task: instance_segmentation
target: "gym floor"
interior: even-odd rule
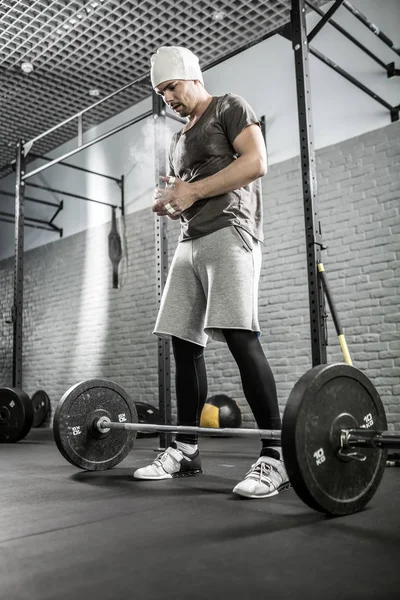
[[[200,442],[204,474],[198,477],[156,482],[133,481],[132,471],[155,457],[159,438],[139,438],[130,456],[110,471],[88,472],[77,470],[61,456],[53,440],[51,429],[32,429],[26,438],[16,444],[3,444],[0,448],[1,475],[0,550],[0,598],[7,600],[68,600],[183,599],[246,598],[342,600],[351,599],[393,600],[399,597],[400,575],[400,468],[388,468],[376,494],[364,510],[352,516],[329,518],[307,507],[292,490],[267,500],[246,500],[234,497],[231,492],[258,454],[258,440],[231,438],[202,438]]]

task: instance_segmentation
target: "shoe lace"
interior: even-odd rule
[[[156,465],[162,466],[162,463],[166,461],[164,460],[167,460],[169,455],[168,450],[166,450],[164,451],[159,453],[156,457],[153,462],[153,464],[158,464]]]
[[[244,478],[249,478],[257,480],[263,483],[271,484],[273,483],[270,476],[274,470],[275,470],[273,466],[265,462],[261,461],[253,464],[248,472]]]

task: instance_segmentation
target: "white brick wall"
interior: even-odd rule
[[[124,236],[125,256],[120,268],[121,290],[112,290],[107,244],[108,226],[100,226],[25,253],[24,352],[24,388],[30,395],[40,388],[46,390],[54,404],[72,383],[91,377],[110,378],[120,383],[139,401],[158,403],[157,340],[151,333],[156,315],[154,221],[149,209],[126,216]],[[354,364],[367,373],[379,391],[386,407],[390,430],[400,429],[400,235],[399,203],[400,195],[400,122],[317,152],[318,206],[324,243],[327,247],[323,260]],[[280,405],[282,409],[295,382],[311,365],[303,206],[299,162],[298,157],[272,166],[263,182],[265,235],[260,293],[260,319],[263,331],[261,340],[276,377]],[[225,344],[210,341],[206,354],[209,394],[226,393],[233,396],[241,405],[245,427],[255,425],[242,393],[238,370]],[[3,322],[9,317],[13,291],[13,260],[0,262],[2,332],[0,346],[0,372],[2,385],[12,385],[12,326]],[[328,362],[343,361],[333,324],[329,318]],[[179,226],[176,222],[169,222],[169,258],[173,254]],[[92,261],[85,271],[85,257]]]

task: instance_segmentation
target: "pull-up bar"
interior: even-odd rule
[[[114,92],[92,104],[81,111],[73,115],[62,122],[54,126],[50,129],[42,133],[31,140],[24,145],[31,145],[39,140],[77,118],[81,117],[85,113],[99,105],[124,91],[130,87],[150,77],[147,73],[139,77]],[[83,146],[80,147],[83,149]]]
[[[40,229],[47,231],[53,231],[58,232],[61,238],[63,235],[63,229],[56,226],[50,221],[25,216],[25,226],[33,228]],[[12,213],[8,213],[0,210],[0,219],[2,222],[15,223],[15,215]]]
[[[86,143],[74,149],[55,159],[51,160],[47,164],[22,175],[21,179],[24,181],[45,170],[51,166],[59,163],[65,159],[105,139],[152,115],[154,111],[150,110],[125,123]],[[53,128],[38,137],[42,137],[55,129]],[[30,142],[24,143],[24,147],[31,144],[36,140],[31,140]],[[75,118],[75,116],[69,119]]]
[[[380,39],[384,43],[394,52],[400,57],[400,49],[395,46],[394,42],[381,31],[378,26],[373,23],[360,11],[356,8],[349,2],[346,0],[343,3],[344,8],[345,8],[350,12],[362,23]]]
[[[108,175],[85,168],[78,165],[73,164],[62,161],[58,163],[58,164],[84,172],[112,180],[119,184],[121,179]],[[36,155],[35,153],[31,153],[31,157],[34,159],[38,159],[43,160],[50,163],[52,159],[48,157],[40,155]]]
[[[39,189],[53,193],[57,193],[58,194],[73,197],[82,200],[109,206],[113,208],[120,208],[119,206],[90,198],[62,190],[58,190],[53,188],[49,188],[41,185],[32,183],[28,183],[27,185],[34,188]]]
[[[353,43],[366,54],[377,63],[386,70],[388,70],[388,67],[384,61],[383,61],[373,53],[364,45],[360,42],[351,34],[330,17],[324,22],[327,22],[338,31]],[[325,13],[317,6],[308,0],[305,0],[305,4],[311,8],[323,18],[325,17]],[[308,36],[309,40],[311,38]]]

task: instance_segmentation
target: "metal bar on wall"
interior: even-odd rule
[[[58,215],[61,210],[63,210],[64,206],[64,201],[62,200],[56,211],[51,218],[49,222],[51,224],[53,224],[53,222]],[[60,235],[61,238],[63,235],[63,229],[59,229]]]
[[[346,71],[340,67],[333,61],[314,48],[309,45],[309,52],[312,54],[343,77],[386,108],[391,112],[396,108],[390,104],[367,87]]]
[[[26,185],[34,188],[62,195],[64,195],[82,200],[95,203],[100,204],[114,208],[119,208],[119,206],[101,201],[93,199],[70,192],[64,190],[60,190],[37,184],[31,183],[27,183]]]
[[[49,221],[44,220],[31,217],[24,216],[24,224],[26,227],[28,221],[35,223],[47,225],[54,231],[58,230],[58,228]],[[12,218],[13,222],[15,222],[15,216],[13,213],[9,213],[1,211],[0,212],[0,216],[9,217],[7,218]]]
[[[119,181],[118,179],[118,184],[120,188],[121,194],[121,207],[120,205],[121,212],[121,216],[124,216],[125,212],[125,177],[123,174],[120,179]]]
[[[343,6],[357,18],[364,25],[378,37],[384,43],[392,50],[398,55],[400,56],[400,49],[396,47],[393,41],[389,38],[373,23],[360,11],[349,2],[347,0],[343,2]]]
[[[25,222],[24,227],[38,229],[50,232],[54,232],[54,229],[33,223],[27,222]],[[12,218],[2,217],[0,217],[0,221],[6,223],[12,224],[15,225],[15,221],[14,216]],[[62,230],[59,231],[60,237],[62,237]]]
[[[57,164],[85,149],[127,128],[152,115],[152,111],[148,111],[141,115],[132,119],[125,123],[105,133],[75,149],[64,154],[56,159],[51,160],[48,164],[37,168],[25,174],[24,179],[27,179],[51,167],[52,165]],[[48,133],[53,130],[49,130]]]
[[[326,13],[323,13],[323,17],[321,19],[314,28],[308,35],[308,44],[316,36],[330,18],[337,10],[340,7],[344,0],[337,0]]]
[[[112,180],[118,183],[119,179],[115,177],[101,173],[76,165],[62,161],[57,164],[64,166],[87,173],[91,174]],[[54,159],[33,153],[30,153],[30,157],[33,159],[38,159],[50,162]],[[11,162],[14,163],[14,161]]]
[[[159,398],[159,409],[163,425],[171,424],[171,383],[170,360],[170,339],[158,338],[158,376]],[[153,105],[155,152],[155,175],[156,187],[160,184],[159,176],[167,173],[167,167],[166,112],[162,98],[153,92]],[[168,249],[167,220],[162,217],[156,217],[155,222],[156,246],[157,303],[159,309],[166,281],[168,270]],[[172,440],[171,433],[160,432],[160,449],[168,448]]]
[[[353,36],[349,33],[342,27],[336,23],[333,19],[328,19],[329,24],[331,25],[344,36],[351,41],[360,49],[381,66],[386,70],[388,68],[385,62],[380,59],[374,54],[364,45],[361,43]],[[306,0],[305,4],[311,8],[321,16],[324,17],[325,13],[317,6],[316,6],[308,0]]]
[[[144,81],[149,78],[149,74],[147,73],[142,75],[105,97],[101,99],[75,114],[42,133],[29,141],[27,143],[30,147],[36,142],[70,122],[77,118],[81,117],[82,115],[114,97],[127,89],[140,82]]]
[[[28,201],[48,206],[52,206],[58,208],[59,204],[51,202],[40,200],[33,198],[25,196],[25,201],[27,202]],[[5,196],[15,198],[15,193],[8,192],[0,190],[0,196]]]
[[[322,241],[317,209],[317,182],[311,104],[311,94],[309,72],[309,60],[307,40],[305,0],[292,0],[291,23],[291,31],[295,62],[300,143],[300,154],[304,209],[307,262],[309,289],[309,304],[312,362],[313,366],[326,363],[326,349],[325,312],[324,295],[321,282],[318,276],[318,264],[321,260]]]
[[[13,335],[13,374],[12,379],[14,387],[22,389],[22,332],[23,310],[23,262],[24,240],[24,214],[25,210],[24,195],[25,184],[22,178],[25,172],[25,164],[24,145],[23,141],[18,141],[16,151],[16,176],[15,199],[15,242],[14,265],[14,303],[12,309]]]

